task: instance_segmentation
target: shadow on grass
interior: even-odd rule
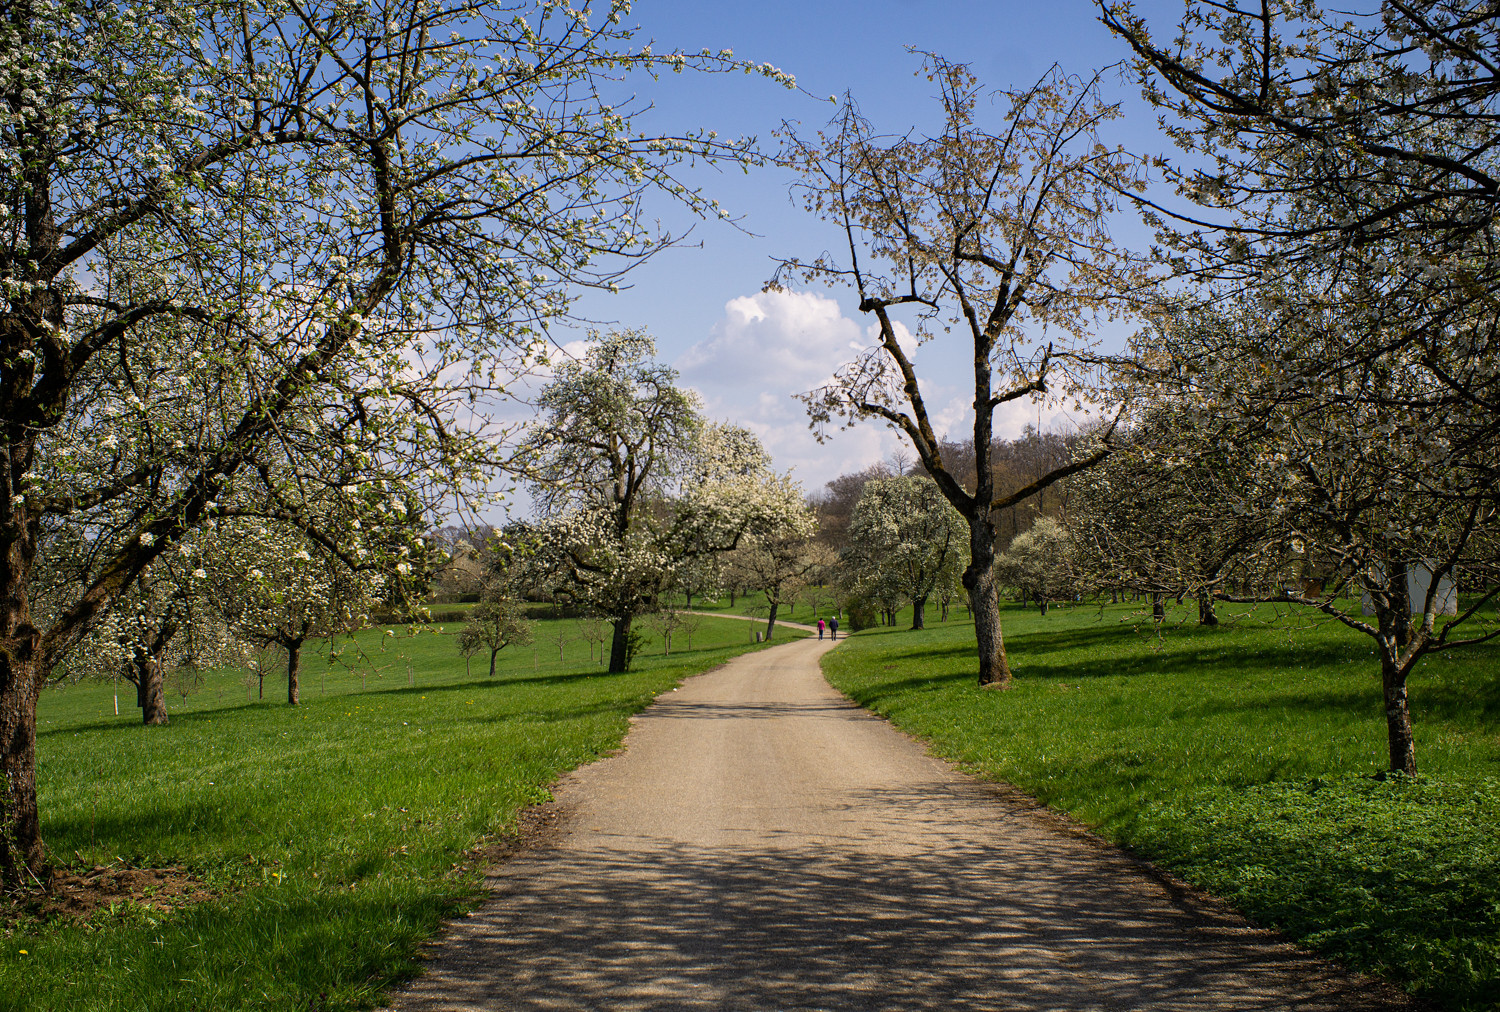
[[[1483,724],[1500,723],[1500,679],[1492,675],[1467,681],[1460,678],[1426,681],[1419,674],[1411,679],[1410,690],[1414,719],[1420,720],[1424,718],[1446,720],[1472,725],[1477,722]]]
[[[1159,708],[1152,709],[1163,721],[1180,719],[1186,716],[1197,718],[1275,711],[1308,715],[1340,715],[1365,711],[1376,712],[1380,698],[1378,683],[1373,683],[1368,690],[1312,690],[1292,688],[1274,692],[1249,693],[1232,698],[1216,697],[1179,697],[1169,711]],[[848,690],[850,697],[860,705],[885,710],[884,704],[913,692],[973,689],[977,692],[990,692],[977,687],[977,673],[965,670],[887,679],[865,683]],[[1066,678],[1082,680],[1091,677],[1069,669]],[[1019,684],[1037,675],[1029,669],[1016,679]]]

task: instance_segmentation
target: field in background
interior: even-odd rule
[[[1420,777],[1416,784],[1374,780],[1387,763],[1378,667],[1366,638],[1295,611],[1276,618],[1267,610],[1207,630],[1194,625],[1195,612],[1174,608],[1160,636],[1138,606],[1075,606],[1039,613],[1010,608],[1002,616],[1016,685],[1003,693],[976,688],[972,626],[958,620],[913,634],[902,627],[866,630],[822,661],[830,681],[857,701],[931,743],[934,752],[985,778],[1008,782],[1232,902],[1253,918],[1358,968],[1380,972],[1449,1008],[1479,1010],[1500,1007],[1500,643],[1428,659],[1410,680]]]
[[[556,776],[617,747],[632,715],[685,677],[754,647],[751,623],[708,618],[693,635],[691,651],[679,629],[671,656],[646,621],[647,644],[628,675],[605,675],[574,620],[539,622],[535,645],[502,650],[497,679],[487,679],[487,658],[475,657],[469,672],[446,631],[370,630],[330,666],[325,647],[307,646],[300,708],[286,707],[284,681],[268,676],[264,703],[243,672],[214,671],[188,696],[169,694],[170,726],[144,729],[127,682],[115,717],[111,684],[87,684],[45,691],[39,715],[39,782],[44,839],[58,864],[185,868],[217,898],[164,914],[148,901],[118,903],[87,922],[8,923],[0,956],[0,1009],[121,1010],[339,1009],[369,1007],[390,984],[414,972],[418,944],[477,896],[478,871],[466,854],[512,829],[519,808],[546,799]]]

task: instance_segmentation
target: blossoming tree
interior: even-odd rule
[[[609,672],[623,672],[628,664],[631,627],[636,616],[655,609],[662,594],[677,588],[679,569],[692,560],[734,549],[746,535],[785,528],[806,511],[798,485],[772,473],[767,455],[753,435],[736,426],[705,424],[695,394],[677,387],[675,370],[654,361],[654,342],[642,331],[626,331],[595,335],[582,359],[560,362],[539,400],[543,413],[522,444],[521,460],[534,498],[545,519],[532,527],[532,566],[551,591],[611,620],[614,626]]]
[[[785,159],[801,176],[805,208],[842,232],[841,253],[785,261],[772,284],[794,280],[851,286],[879,334],[875,346],[837,371],[832,382],[805,395],[813,427],[880,420],[908,438],[924,469],[969,526],[969,563],[962,578],[975,620],[979,684],[1004,687],[1009,681],[993,567],[997,512],[1102,459],[1104,446],[1005,496],[997,493],[991,461],[996,413],[1001,405],[1048,392],[1075,393],[1088,372],[1075,367],[1090,347],[1093,323],[1146,280],[1142,268],[1116,245],[1108,229],[1118,194],[1141,181],[1141,161],[1103,142],[1100,131],[1119,111],[1100,97],[1096,81],[1071,78],[1054,69],[1029,88],[995,94],[1009,114],[994,132],[980,123],[982,92],[968,68],[929,56],[925,70],[941,91],[943,128],[934,136],[881,137],[849,102],[828,131],[813,138],[791,137]],[[955,332],[972,350],[973,430],[963,468],[949,460],[920,379],[917,357],[922,342],[948,340]],[[956,475],[975,475],[968,487]]]
[[[962,517],[944,497],[934,481],[924,476],[877,478],[864,485],[848,526],[847,545],[841,555],[841,569],[853,591],[879,599],[889,596],[912,601],[914,630],[925,628],[925,607],[929,597],[967,565],[968,529]]]
[[[656,53],[632,45],[620,2],[603,9],[527,1],[483,6],[267,0],[231,3],[167,1],[148,4],[21,3],[0,24],[0,288],[0,750],[0,884],[13,887],[45,875],[35,785],[35,705],[49,670],[186,533],[245,497],[333,554],[355,561],[355,518],[375,503],[364,492],[376,481],[406,485],[428,506],[484,487],[496,451],[478,407],[505,382],[547,318],[564,312],[578,286],[610,286],[618,269],[672,241],[643,224],[642,196],[664,190],[711,214],[713,206],[676,182],[672,167],[690,156],[745,158],[747,149],[702,135],[648,136],[633,125],[634,108],[606,97],[631,70],[739,69],[731,55]],[[47,617],[32,610],[32,590],[42,539],[59,523],[88,532],[90,569]],[[301,503],[311,493],[342,504],[317,523]]]

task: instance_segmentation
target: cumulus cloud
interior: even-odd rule
[[[763,292],[727,301],[723,318],[716,324],[710,337],[689,348],[676,364],[687,382],[713,384],[731,376],[745,380],[772,381],[788,393],[809,389],[825,381],[837,367],[869,344],[859,324],[843,316],[839,303],[824,295],[806,292]]]
[[[886,457],[901,444],[895,433],[872,421],[836,434],[821,446],[808,428],[805,408],[794,396],[826,383],[836,369],[872,345],[871,330],[844,315],[837,301],[823,294],[804,292],[763,292],[731,299],[708,337],[688,349],[675,363],[685,382],[701,393],[710,416],[744,425],[760,437],[781,469],[792,468],[810,492],[843,472],[861,468]],[[899,338],[906,344],[911,338],[903,330]]]

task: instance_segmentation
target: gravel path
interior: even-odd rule
[[[907,1010],[1377,1010],[1409,1007],[1389,991],[1305,954],[1035,807],[956,772],[885,723],[847,702],[823,682],[816,661],[834,643],[805,640],[739,658],[665,696],[637,718],[622,754],[581,769],[559,785],[555,830],[493,874],[493,896],[481,910],[457,922],[434,950],[427,973],[396,998],[399,1010]]]

